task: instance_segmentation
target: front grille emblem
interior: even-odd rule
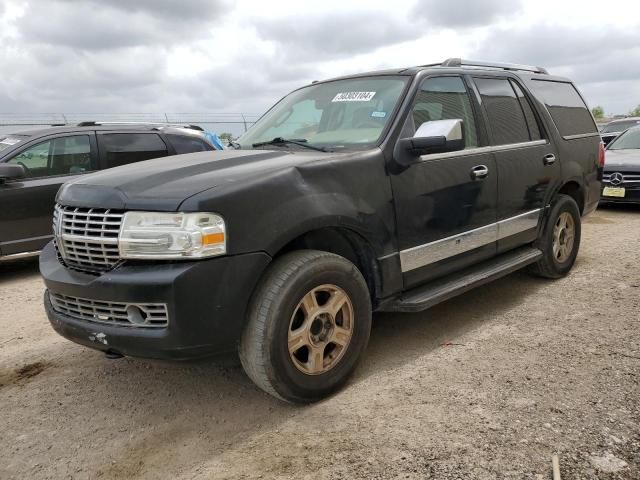
[[[616,172],[610,175],[610,184],[616,186],[622,184],[624,181],[624,177],[621,172]]]

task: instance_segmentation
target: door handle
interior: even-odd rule
[[[485,165],[480,165],[473,167],[470,172],[470,175],[473,180],[478,180],[486,178],[488,176],[489,170],[487,166]]]
[[[544,165],[551,165],[556,162],[556,158],[554,154],[548,154],[543,157],[543,161]]]

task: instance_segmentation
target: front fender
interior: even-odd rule
[[[293,239],[309,231],[325,227],[344,227],[354,231],[368,240],[376,256],[382,256],[397,250],[395,240],[395,223],[390,182],[385,170],[384,161],[380,150],[358,152],[335,161],[329,160],[291,166],[257,178],[248,178],[244,181],[225,184],[190,198],[180,208],[186,211],[212,211],[222,215],[227,225],[229,254],[235,254],[263,251],[273,255]]]

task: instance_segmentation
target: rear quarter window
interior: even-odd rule
[[[542,80],[532,80],[530,84],[533,91],[546,106],[561,135],[567,137],[578,135],[597,133],[597,128],[591,115],[586,105],[575,88],[571,83]]]
[[[104,161],[104,168],[110,168],[149,159],[167,156],[168,152],[167,147],[159,135],[152,133],[115,133],[111,134],[98,134],[99,148]]]
[[[172,134],[165,135],[174,148],[177,154],[183,154],[195,152],[215,150],[214,148],[201,139],[191,136],[184,136]]]

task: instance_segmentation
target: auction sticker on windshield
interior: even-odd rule
[[[22,140],[18,138],[6,137],[8,138],[5,138],[0,140],[0,144],[2,144],[10,146],[14,145],[20,142]]]
[[[332,102],[366,102],[371,100],[377,92],[342,92],[337,94],[333,99]]]
[[[21,138],[11,137],[7,137],[3,138],[0,138],[0,152],[13,146],[22,141],[22,139]]]

